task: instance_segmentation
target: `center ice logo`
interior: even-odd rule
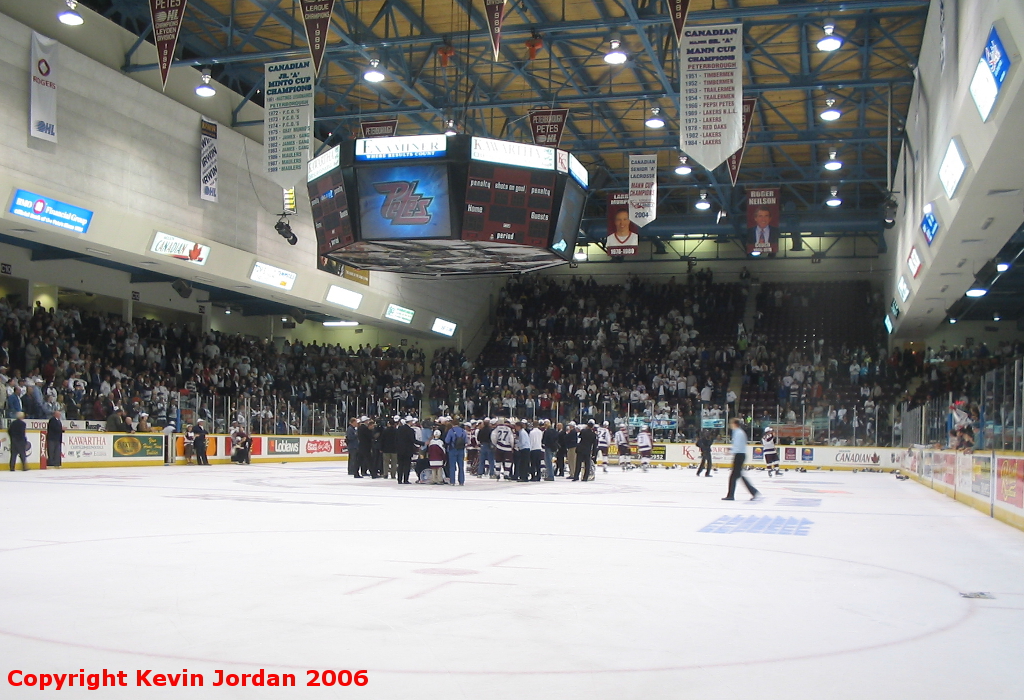
[[[373,184],[379,194],[386,195],[380,211],[382,218],[390,220],[392,225],[425,225],[430,223],[432,217],[428,211],[434,197],[425,197],[415,192],[420,181],[396,181]]]

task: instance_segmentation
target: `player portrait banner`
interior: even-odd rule
[[[312,141],[312,128],[314,85],[315,78],[311,58],[265,64],[265,99],[264,140],[266,167],[269,178],[283,188],[291,187],[304,178]]]
[[[200,151],[201,155],[201,199],[213,202],[218,202],[218,153],[217,136],[218,124],[203,117],[201,123]]]
[[[677,39],[677,43],[682,41],[682,36],[689,7],[690,0],[669,0],[669,7],[675,33]]]
[[[335,0],[299,0],[308,44],[310,49],[314,70],[314,75],[318,75],[327,42],[330,21],[333,11]]]
[[[738,178],[738,176],[749,135],[753,112],[757,101],[757,97],[744,97],[742,107],[743,131],[743,147],[727,159],[727,165],[733,186],[735,186]]]
[[[532,110],[529,114],[529,122],[534,143],[537,145],[558,148],[563,134],[569,109],[565,108],[558,109]]]
[[[747,249],[749,254],[770,255],[777,253],[779,244],[780,222],[779,188],[758,188],[747,190]]]
[[[611,256],[630,256],[637,255],[639,251],[638,240],[639,227],[632,223],[629,216],[629,193],[614,193],[609,195],[607,207],[608,227],[608,234],[605,246],[607,254]]]
[[[33,32],[30,53],[30,116],[30,136],[57,143],[57,67],[59,43],[55,40]]]
[[[713,25],[685,28],[680,45],[681,77],[681,117],[680,150],[709,171],[715,169],[743,146],[742,119],[743,25],[739,24]]]
[[[629,155],[629,164],[628,214],[630,223],[640,228],[655,220],[657,213],[657,155]]]
[[[485,12],[495,60],[499,58],[501,31],[504,13],[505,0],[484,0]]]
[[[396,119],[389,120],[367,121],[360,124],[362,138],[370,138],[391,137],[396,135],[398,120]]]
[[[188,0],[149,0],[153,35],[157,49],[158,62],[163,88],[165,88],[171,64],[174,58],[175,49]]]

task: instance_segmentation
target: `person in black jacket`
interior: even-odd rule
[[[373,440],[372,420],[366,418],[365,420],[361,419],[357,431],[359,462],[360,474],[364,476],[369,475],[377,479],[372,458]]]
[[[545,419],[543,422],[545,427],[542,439],[542,445],[544,449],[544,461],[546,469],[546,480],[554,480],[554,455],[560,451],[559,440],[559,431],[552,425],[551,421]],[[564,453],[562,457],[564,460]]]
[[[55,411],[47,423],[46,453],[47,457],[47,466],[51,466],[55,468],[61,468],[62,464],[62,454],[63,428],[60,411]]]
[[[408,424],[407,419],[403,419],[396,431],[395,445],[398,465],[398,470],[397,474],[399,483],[408,484],[412,461],[414,455],[422,445],[417,436],[417,432],[412,426]]]
[[[195,437],[194,446],[198,465],[209,465],[207,454],[207,431],[205,427],[204,419],[198,419],[194,428]]]
[[[597,439],[596,433],[589,424],[582,428],[578,434],[578,443],[576,449],[576,461],[573,470],[572,481],[579,481],[581,465],[583,469],[583,481],[588,481],[591,473],[594,453],[596,451]]]
[[[397,428],[398,416],[388,419],[387,424],[381,433],[380,444],[380,450],[382,455],[383,471],[384,478],[397,478],[398,470],[397,447],[396,436],[397,438]]]
[[[349,421],[349,425],[346,432],[346,445],[348,456],[348,473],[356,478],[361,478],[358,447],[358,430],[359,420],[353,417]]]
[[[557,459],[556,476],[566,476],[566,467],[571,472],[575,464],[576,454],[576,450],[578,442],[578,434],[575,428],[575,423],[569,422],[559,433],[559,447],[557,455]]]
[[[705,429],[695,443],[701,453],[701,462],[697,472],[697,477],[701,476],[701,471],[706,468],[706,477],[712,477],[712,441],[707,431]]]
[[[26,435],[26,424],[24,420],[25,413],[18,411],[15,418],[8,426],[8,433],[10,441],[10,470],[15,471],[16,459],[20,457],[23,471],[27,471],[27,451],[28,443]]]

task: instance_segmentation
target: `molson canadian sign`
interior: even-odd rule
[[[882,460],[880,455],[876,451],[864,450],[839,450],[834,457],[837,464],[850,464],[870,466],[876,466],[880,465]]]
[[[157,232],[151,247],[151,252],[198,265],[205,265],[210,254],[210,247],[198,243],[161,232]]]

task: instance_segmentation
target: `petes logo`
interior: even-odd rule
[[[320,454],[322,453],[333,454],[333,443],[329,440],[311,440],[306,441],[306,452],[309,454]]]
[[[382,217],[391,221],[391,225],[424,225],[429,224],[432,218],[428,210],[434,197],[424,197],[416,192],[419,182],[420,181],[397,181],[373,184],[377,192],[386,196],[380,211]]]

